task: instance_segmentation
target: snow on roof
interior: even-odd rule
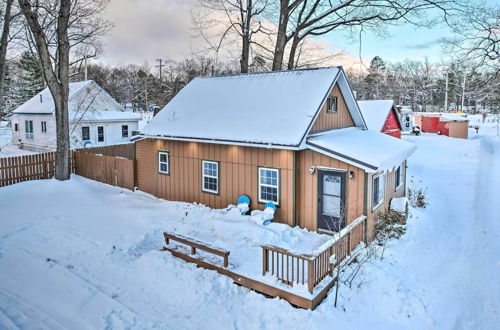
[[[364,169],[368,172],[376,172],[380,170],[387,170],[399,165],[413,153],[416,148],[414,144],[403,140],[397,139],[382,133],[370,130],[365,130],[355,127],[346,128],[333,130],[321,135],[309,137],[306,143],[307,147],[318,152],[323,153],[353,165]]]
[[[107,121],[138,121],[142,119],[140,117],[130,112],[124,111],[119,111],[99,110],[97,111],[88,111],[84,113],[80,112],[70,111],[69,116],[70,122],[87,122],[100,121],[98,122]]]
[[[75,82],[69,84],[69,95],[68,99],[69,103],[69,110],[74,111],[77,109],[84,111],[90,108],[97,110],[111,110],[118,111],[123,110],[119,104],[103,89],[92,80],[86,80],[88,81]],[[55,107],[53,99],[49,89],[47,87],[39,93],[14,110],[13,113],[40,113],[49,114],[55,112]]]
[[[196,78],[180,91],[149,123],[142,131],[145,135],[154,136],[161,135],[168,137],[225,141],[230,142],[272,144],[276,145],[297,146],[301,143],[327,94],[342,70],[338,67],[329,68],[244,74],[215,77]],[[364,126],[360,114],[357,118],[359,126]]]
[[[366,100],[364,101],[358,101],[358,104],[367,126],[369,130],[381,131],[388,116],[391,109],[393,108],[394,104],[393,100]]]
[[[466,115],[462,114],[450,113],[442,113],[441,115],[441,119],[445,121],[469,121],[469,120]]]

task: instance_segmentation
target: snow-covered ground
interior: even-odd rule
[[[28,155],[36,154],[36,152],[28,151],[30,150],[21,149],[17,146],[15,145],[10,144],[0,147],[0,158],[12,157]]]
[[[333,291],[315,311],[296,309],[283,300],[269,298],[233,284],[229,278],[184,262],[158,250],[163,243],[161,233],[166,230],[207,239],[219,246],[237,237],[240,248],[255,246],[263,242],[274,242],[288,248],[312,249],[323,240],[321,235],[277,225],[261,230],[246,220],[195,205],[163,201],[140,192],[130,192],[75,176],[69,182],[33,181],[0,188],[0,328],[86,328],[261,329],[496,329],[500,321],[500,202],[500,139],[483,135],[467,140],[425,134],[405,137],[419,146],[409,162],[409,173],[416,185],[427,187],[428,208],[412,210],[407,232],[401,240],[391,242],[383,260],[374,259],[364,267],[351,289],[341,285],[339,307],[333,308]],[[237,253],[253,253],[231,251],[230,262],[239,260]],[[298,246],[300,241],[311,237],[310,246]]]

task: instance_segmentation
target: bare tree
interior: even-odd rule
[[[97,17],[98,13],[105,7],[106,1],[50,0],[18,0],[21,10],[24,15],[34,45],[39,58],[45,80],[53,98],[55,106],[57,144],[56,145],[56,170],[55,177],[59,180],[67,180],[70,176],[70,152],[68,109],[69,81],[70,53],[71,48],[95,46],[96,38],[107,30],[108,26],[105,22]]]
[[[417,16],[427,9],[439,9],[446,17],[460,7],[460,2],[456,0],[338,0],[280,0],[280,11],[273,63],[273,70],[281,70],[284,65],[284,58],[286,45],[291,41],[288,63],[288,69],[294,68],[295,54],[301,41],[308,36],[318,36],[326,34],[340,28],[350,28],[362,25],[375,31],[382,29],[385,25],[398,22],[404,22],[414,24],[430,24],[431,21]]]
[[[203,14],[198,14],[193,16],[193,20],[196,28],[200,34],[209,45],[210,49],[218,53],[222,46],[239,40],[241,43],[241,51],[239,60],[240,64],[240,71],[245,74],[249,69],[251,45],[255,43],[254,36],[259,33],[269,33],[260,20],[261,16],[267,8],[268,0],[200,0],[201,6],[210,12]],[[216,31],[217,35],[214,42],[212,37],[207,34],[206,30],[211,28],[220,29],[222,26],[223,31]]]

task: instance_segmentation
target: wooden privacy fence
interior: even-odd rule
[[[361,216],[355,220],[335,235],[334,241],[320,253],[313,255],[295,254],[285,249],[274,246],[262,246],[263,256],[262,255],[263,275],[270,274],[286,284],[293,286],[294,283],[303,285],[307,283],[309,292],[312,294],[315,287],[328,275],[333,276],[333,268],[338,265],[347,258],[356,247],[362,242],[366,243],[367,216]]]
[[[50,153],[45,153],[21,156],[4,158],[0,158],[0,187],[11,185],[13,184],[31,180],[47,179],[52,178],[55,174],[55,152],[48,152]]]
[[[100,155],[96,155],[78,151],[73,153],[73,157],[75,166],[75,173],[93,180],[128,189],[133,190],[135,185],[134,164],[134,160],[116,157]]]
[[[135,154],[134,144],[125,144],[72,150],[70,155],[72,172],[86,177],[95,180],[129,189],[133,190],[135,182],[134,164]],[[49,179],[55,176],[55,152],[48,152],[37,154],[4,158],[0,158],[0,187],[31,180]],[[77,162],[75,156],[79,154]],[[110,159],[105,159],[101,157],[109,157]],[[97,154],[103,155],[105,156],[97,156]]]
[[[129,143],[127,144],[123,144],[106,146],[96,147],[77,149],[76,151],[89,154],[100,154],[105,156],[120,157],[125,158],[131,160],[135,160],[135,148],[134,143]]]

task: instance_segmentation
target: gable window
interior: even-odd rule
[[[104,127],[102,126],[98,126],[97,128],[98,142],[104,142]]]
[[[219,166],[218,162],[211,161],[207,161],[203,160],[202,163],[202,191],[217,194],[219,185]]]
[[[83,141],[87,141],[90,140],[90,130],[88,126],[83,126],[82,129],[82,139]]]
[[[338,112],[337,111],[337,97],[335,96],[328,96],[327,101],[327,112],[332,113]]]
[[[34,139],[33,128],[33,121],[31,120],[25,120],[25,138],[28,140],[32,140]]]
[[[16,132],[19,131],[19,127],[18,123],[15,123],[14,125],[14,129]]]
[[[403,183],[403,164],[402,164],[396,169],[395,176],[395,187],[396,191],[399,187],[401,187]]]
[[[384,177],[383,173],[378,175],[373,176],[372,187],[372,206],[373,210],[374,210],[380,206],[383,202],[384,198]]]
[[[122,138],[127,138],[129,134],[128,131],[128,125],[122,125]]]
[[[169,152],[161,151],[159,152],[158,153],[158,172],[162,174],[169,174]]]
[[[41,131],[42,133],[46,133],[47,131],[47,125],[46,121],[41,121]]]
[[[259,177],[259,181],[258,186],[259,190],[258,193],[259,201],[264,203],[268,202],[272,202],[278,205],[279,203],[279,170],[271,168],[266,168],[258,167]]]

